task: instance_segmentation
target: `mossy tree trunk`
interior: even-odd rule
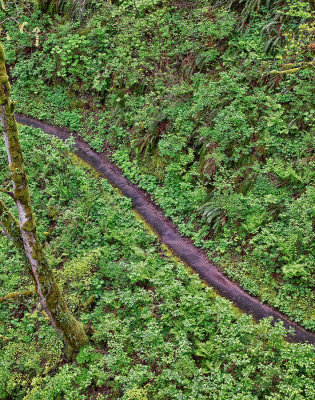
[[[19,139],[17,125],[14,114],[14,103],[10,99],[10,86],[5,66],[5,57],[3,48],[0,42],[0,119],[6,147],[11,178],[13,186],[13,197],[17,207],[19,219],[19,224],[9,212],[2,202],[0,202],[0,226],[6,235],[11,238],[18,248],[22,240],[25,255],[29,263],[30,272],[34,280],[36,291],[40,299],[41,305],[48,316],[52,324],[60,334],[69,347],[69,351],[76,351],[82,346],[88,344],[88,338],[86,334],[84,325],[76,320],[71,314],[63,298],[56,282],[52,270],[48,264],[43,252],[36,230],[36,226],[32,209],[29,190],[23,157]],[[19,225],[19,232],[16,230]]]
[[[9,210],[1,200],[0,201],[0,231],[8,237],[21,252],[24,252],[24,248],[22,239],[21,238],[20,230],[18,222]]]

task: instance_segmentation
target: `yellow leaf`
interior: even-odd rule
[[[25,20],[22,24],[18,24],[20,32],[21,33],[23,33],[24,27],[28,24]]]

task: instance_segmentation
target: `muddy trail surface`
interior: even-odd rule
[[[99,154],[94,151],[76,135],[72,134],[75,139],[75,154],[95,169],[99,174],[107,179],[111,184],[119,189],[123,194],[132,200],[133,207],[142,217],[159,237],[161,242],[165,244],[176,256],[192,269],[218,293],[232,302],[241,310],[251,315],[257,320],[265,318],[272,317],[273,323],[281,320],[288,331],[287,338],[291,342],[315,344],[315,334],[306,330],[278,311],[267,305],[262,303],[256,298],[250,295],[243,290],[236,284],[227,278],[222,272],[218,270],[205,253],[196,247],[191,240],[182,237],[178,232],[176,227],[150,199],[147,193],[140,189],[126,178],[122,174],[118,167],[104,156]],[[17,114],[16,119],[18,123],[42,129],[47,133],[64,140],[70,138],[70,132],[66,130],[50,125],[32,118]]]

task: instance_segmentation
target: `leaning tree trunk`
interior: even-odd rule
[[[1,200],[0,201],[0,224],[1,232],[6,235],[9,239],[13,241],[14,244],[20,252],[24,254],[24,249],[23,242],[21,238],[20,230],[18,222],[9,210]]]
[[[52,270],[48,264],[36,232],[36,226],[32,209],[28,184],[19,138],[16,120],[14,114],[14,108],[15,104],[10,99],[10,86],[5,66],[5,57],[3,48],[0,42],[0,120],[7,152],[11,178],[13,185],[13,195],[18,211],[20,236],[22,240],[25,254],[30,264],[30,271],[35,283],[36,291],[40,299],[41,305],[48,316],[53,326],[55,327],[69,347],[70,352],[76,351],[82,346],[88,343],[88,338],[83,324],[74,319],[69,310],[61,294],[53,274]],[[11,236],[16,245],[20,246],[17,234],[17,224],[1,202],[0,204],[0,222],[5,234]]]

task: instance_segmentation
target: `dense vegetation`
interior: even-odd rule
[[[7,66],[18,111],[75,130],[95,151],[108,153],[129,179],[151,194],[152,198],[177,225],[180,232],[206,251],[225,273],[247,291],[272,305],[309,330],[314,330],[314,206],[315,202],[314,175],[313,109],[314,2],[301,0],[78,0],[26,0],[19,2],[0,2],[1,42],[5,48]],[[40,239],[45,243],[45,254],[56,275],[64,296],[75,316],[88,326],[91,320],[96,331],[89,345],[81,349],[75,361],[66,360],[62,343],[41,309],[35,296],[13,302],[1,300],[8,292],[33,288],[24,271],[24,261],[4,236],[0,235],[0,399],[127,400],[207,400],[314,399],[314,354],[311,346],[286,343],[282,326],[270,327],[269,320],[257,324],[207,287],[164,249],[133,213],[130,200],[122,197],[106,182],[71,155],[71,141],[66,144],[46,137],[41,131],[23,127],[21,137]],[[3,189],[12,190],[2,138],[0,144],[0,182]]]
[[[7,57],[19,111],[77,130],[98,152],[111,148],[112,157],[128,177],[150,193],[163,210],[178,226],[181,233],[191,237],[197,245],[203,247],[231,278],[239,282],[244,289],[279,309],[309,329],[314,329],[313,296],[311,289],[314,285],[314,246],[312,227],[314,196],[313,178],[314,164],[311,126],[314,114],[312,106],[312,68],[304,68],[312,59],[312,18],[308,2],[276,1],[190,1],[80,1],[78,6],[64,2],[59,15],[54,14],[43,17],[27,1],[19,15],[20,30],[10,18],[3,23],[8,39],[5,43]],[[289,69],[294,70],[290,75],[281,72]]]
[[[0,304],[0,399],[49,400],[96,399],[100,400],[237,399],[251,400],[264,399],[314,399],[312,380],[314,376],[313,349],[310,345],[293,344],[283,341],[284,329],[280,326],[271,328],[268,320],[256,325],[248,315],[239,313],[228,301],[216,296],[211,288],[203,287],[198,277],[189,273],[184,265],[171,258],[151,233],[146,231],[134,214],[129,200],[121,196],[104,180],[95,175],[70,154],[69,146],[43,135],[39,129],[22,128],[21,140],[28,166],[28,173],[39,232],[49,261],[55,269],[59,284],[72,311],[85,323],[92,319],[96,332],[90,345],[82,349],[74,363],[66,363],[63,356],[62,343],[34,297]],[[20,257],[6,238],[0,236],[0,297],[10,291],[32,288]],[[9,182],[4,150],[0,146],[1,182]]]

